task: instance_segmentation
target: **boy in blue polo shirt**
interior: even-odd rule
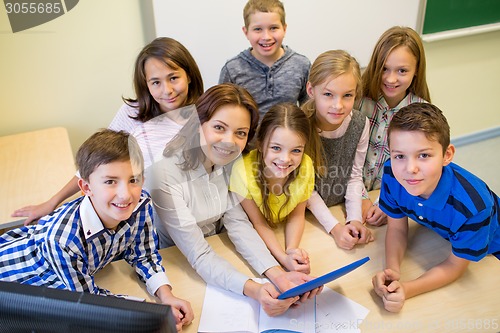
[[[440,109],[430,103],[413,103],[401,109],[391,121],[388,131],[390,158],[384,166],[380,197],[380,208],[389,216],[386,237],[386,269],[374,276],[372,280],[375,292],[383,299],[385,309],[392,312],[400,311],[406,299],[445,286],[460,277],[467,268],[470,261],[478,261],[488,254],[492,254],[500,260],[500,226],[499,213],[500,199],[486,184],[477,177],[452,162],[455,149],[450,143],[449,124]],[[400,266],[406,248],[408,231],[408,217],[422,225],[435,231],[442,237],[450,241],[452,250],[448,258],[414,280],[404,281],[400,280]]]
[[[161,264],[162,259],[157,250],[158,241],[152,222],[153,210],[151,200],[148,194],[142,190],[143,182],[143,156],[135,139],[123,131],[117,132],[107,129],[96,133],[84,142],[77,153],[76,160],[80,175],[78,184],[85,195],[62,206],[52,213],[40,219],[38,224],[11,230],[0,236],[0,280],[105,295],[112,295],[109,291],[98,287],[94,281],[94,276],[97,272],[115,259],[121,257],[134,267],[139,278],[145,282],[149,293],[158,297],[162,303],[171,305],[176,320],[178,330],[193,320],[193,314],[189,302],[178,298],[172,294],[169,281]]]

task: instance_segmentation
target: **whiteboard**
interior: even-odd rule
[[[368,64],[374,45],[383,32],[394,25],[410,26],[420,33],[421,27],[421,0],[282,0],[285,7],[287,28],[286,35],[283,44],[308,57],[312,62],[322,52],[332,49],[344,49],[356,58],[363,68]],[[243,10],[246,0],[153,0],[153,11],[156,36],[167,36],[178,40],[190,51],[200,68],[206,89],[217,84],[220,70],[226,61],[250,46],[248,41],[242,31],[243,21]]]

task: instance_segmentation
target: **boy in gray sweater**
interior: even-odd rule
[[[309,75],[310,63],[309,59],[282,44],[286,32],[285,13],[283,3],[278,0],[249,0],[244,8],[243,14],[245,25],[242,29],[250,43],[251,47],[243,51],[235,57],[227,61],[221,70],[219,83],[229,82],[240,85],[247,89],[258,103],[261,119],[271,106],[280,102],[303,103],[307,99],[306,84]]]

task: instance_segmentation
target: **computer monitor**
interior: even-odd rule
[[[23,332],[36,333],[54,333],[65,332],[77,333],[98,332],[118,332],[122,333],[135,332],[176,332],[175,321],[169,305],[133,301],[111,296],[101,296],[83,292],[77,292],[0,281],[0,332],[19,333]]]

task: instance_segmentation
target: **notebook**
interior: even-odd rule
[[[268,316],[257,301],[251,298],[218,288],[207,284],[198,332],[207,333],[233,333],[237,332],[246,333],[296,332],[315,333],[315,304],[314,300],[303,303],[296,307],[291,307],[283,314],[279,316],[273,317]],[[260,283],[269,282],[266,279],[254,279]]]

